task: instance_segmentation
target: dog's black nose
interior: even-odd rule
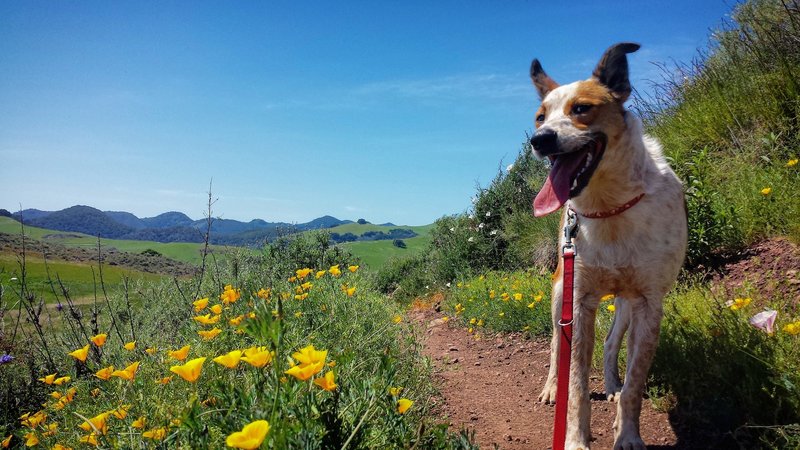
[[[557,153],[557,132],[548,129],[539,131],[531,138],[531,145],[537,152],[543,155],[548,155],[553,153]]]

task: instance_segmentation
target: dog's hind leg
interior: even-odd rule
[[[623,385],[619,373],[619,354],[623,338],[628,328],[630,321],[630,306],[628,302],[623,300],[615,299],[614,304],[616,309],[613,318],[612,326],[604,342],[604,380],[606,396],[609,401],[617,401]]]
[[[617,413],[614,424],[615,450],[644,450],[645,446],[640,436],[639,427],[639,420],[643,395],[647,377],[657,345],[663,311],[661,302],[664,295],[647,298],[643,297],[623,300],[629,302],[631,312],[627,350],[627,366],[625,380],[617,405]]]
[[[539,397],[539,401],[546,403],[555,403],[556,399],[557,383],[557,376],[558,356],[560,348],[560,335],[561,331],[558,322],[561,316],[562,288],[562,282],[559,280],[553,283],[551,309],[553,330],[550,348],[550,363],[548,375],[544,386]]]

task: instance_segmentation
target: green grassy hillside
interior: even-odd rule
[[[105,247],[113,247],[122,252],[139,253],[148,249],[152,249],[169,258],[193,264],[200,264],[202,256],[201,252],[203,244],[193,243],[161,243],[150,241],[118,240],[109,239],[100,239],[101,245]],[[82,233],[64,232],[35,227],[25,226],[25,234],[33,239],[63,245],[68,247],[95,248],[97,244],[97,238]],[[5,217],[0,217],[0,233],[19,234],[21,230],[19,222],[11,218]],[[212,250],[220,251],[226,247],[211,246]]]
[[[405,258],[419,254],[427,247],[431,240],[430,234],[433,224],[421,226],[387,226],[351,223],[338,226],[330,229],[331,233],[351,233],[358,236],[370,231],[380,231],[387,232],[392,229],[398,228],[411,230],[418,234],[416,237],[402,240],[406,245],[405,249],[394,246],[392,240],[360,241],[340,244],[369,267],[373,269],[378,269],[391,259]]]
[[[42,258],[27,257],[26,262],[26,282],[28,290],[49,303],[55,300],[48,278],[48,270],[51,279],[55,284],[58,276],[68,286],[71,298],[79,303],[89,299],[94,298],[95,288],[100,289],[99,269],[97,264],[88,264],[76,262],[50,261],[45,262]],[[114,289],[122,285],[124,279],[148,281],[159,281],[167,276],[143,272],[121,267],[103,265],[103,279],[107,287]],[[18,284],[13,279],[21,280],[21,271],[17,256],[6,253],[0,253],[0,283],[12,289]],[[56,290],[62,298],[60,291],[56,283]]]

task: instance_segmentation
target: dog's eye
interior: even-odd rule
[[[543,123],[545,120],[545,115],[543,114],[538,114],[535,119],[537,123]]]
[[[577,104],[572,107],[572,114],[574,114],[578,115],[587,113],[593,106],[594,105],[582,104]]]

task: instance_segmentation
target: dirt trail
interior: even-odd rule
[[[554,408],[536,401],[547,375],[549,360],[549,342],[544,340],[528,340],[517,334],[503,335],[477,340],[465,330],[442,322],[441,315],[430,309],[420,309],[410,312],[410,318],[424,328],[424,354],[432,359],[437,384],[442,394],[441,412],[449,418],[451,430],[458,431],[463,428],[474,429],[477,441],[481,448],[522,449],[546,449],[551,447]],[[616,405],[605,400],[602,376],[593,372],[591,379],[593,449],[610,449],[613,445],[612,426]],[[667,449],[692,448],[678,444],[667,414],[657,412],[646,399],[642,407],[641,434],[649,449]]]

